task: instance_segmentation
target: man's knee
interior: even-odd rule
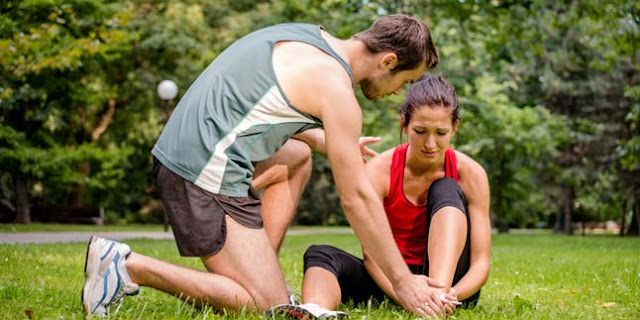
[[[275,153],[271,158],[257,164],[252,185],[255,190],[260,190],[272,184],[294,179],[306,182],[311,174],[311,154],[310,147],[305,143],[301,141],[293,139],[289,139],[282,148]]]
[[[300,170],[300,172],[311,172],[311,148],[305,143],[301,141],[293,139],[290,139],[287,143],[287,153],[286,158],[288,161],[290,167]]]

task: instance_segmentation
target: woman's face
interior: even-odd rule
[[[444,156],[445,152],[449,147],[451,138],[457,130],[459,119],[452,123],[452,116],[450,111],[440,106],[433,108],[425,106],[418,106],[411,115],[410,121],[403,131],[408,137],[408,141],[413,152],[415,158],[426,163],[439,162]]]

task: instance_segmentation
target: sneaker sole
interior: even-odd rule
[[[93,249],[92,245],[97,238],[93,236],[88,240],[85,262],[84,270],[85,276],[85,283],[83,287],[82,294],[82,302],[87,315],[91,315],[92,311],[90,310],[89,301],[89,294],[94,288],[97,283],[98,275],[100,264],[100,254],[95,250],[91,250]]]
[[[308,320],[317,320],[317,318],[306,310],[302,308],[292,305],[280,305],[269,309],[267,315],[266,319],[273,319],[271,318],[280,319],[283,317],[287,319]]]
[[[349,319],[349,315],[347,313],[339,312],[335,315],[317,317],[305,309],[296,305],[278,305],[268,310],[265,318],[268,319],[284,317],[287,319],[308,320],[328,320],[345,319]]]

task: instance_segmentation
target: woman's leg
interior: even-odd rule
[[[330,310],[336,310],[340,303],[341,297],[341,290],[337,279],[335,275],[323,267],[309,267],[304,273],[302,291],[303,303],[312,303]]]
[[[308,248],[304,256],[304,267],[305,271],[302,290],[303,302],[316,304],[330,310],[336,310],[340,302],[352,301],[357,304],[372,298],[383,299],[384,294],[367,272],[363,260],[344,251],[328,245],[315,245]]]
[[[425,274],[448,285],[442,290],[448,291],[450,287],[460,280],[470,267],[469,223],[468,215],[465,205],[465,200],[461,188],[454,179],[444,178],[434,182],[429,189],[427,209],[427,224],[428,228],[427,241],[427,253],[425,259]]]

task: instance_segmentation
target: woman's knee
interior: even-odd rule
[[[441,210],[442,208],[449,207],[457,209],[448,211],[455,212],[461,211],[468,219],[468,214],[466,208],[466,201],[461,187],[454,179],[448,178],[442,178],[433,182],[428,191],[427,210],[430,216]]]
[[[335,254],[338,249],[332,246],[326,245],[312,245],[304,252],[304,271],[311,267],[320,267],[326,269],[332,273],[337,274],[337,269],[335,263],[336,259]]]

